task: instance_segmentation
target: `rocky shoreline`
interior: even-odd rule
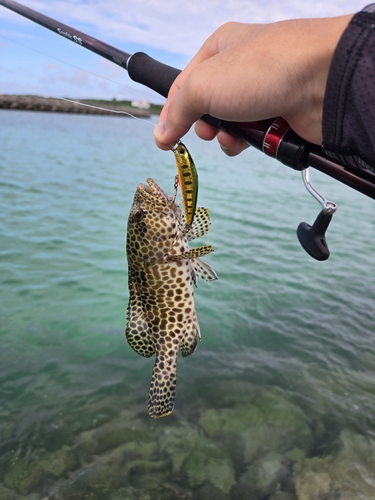
[[[129,116],[125,114],[113,113],[109,110],[125,112],[137,117],[148,118],[153,114],[152,110],[145,110],[119,104],[115,104],[110,101],[103,103],[98,103],[97,101],[83,100],[75,102],[71,102],[60,99],[35,96],[12,95],[0,94],[0,109],[38,111],[49,112],[82,114],[97,115]],[[108,109],[97,109],[99,108],[106,108]],[[77,102],[83,103],[78,104]]]

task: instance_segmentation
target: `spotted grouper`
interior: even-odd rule
[[[199,258],[213,251],[211,244],[189,250],[189,241],[204,235],[210,228],[209,209],[197,208],[192,226],[186,225],[184,216],[174,198],[168,195],[151,179],[147,179],[148,185],[140,184],[136,191],[128,222],[127,235],[127,247],[129,294],[127,317],[126,337],[129,344],[140,355],[150,357],[156,352],[156,357],[149,394],[148,412],[151,417],[156,418],[169,415],[173,410],[175,401],[177,356],[179,347],[184,358],[195,352],[200,333],[194,302],[193,285],[198,277],[208,280],[216,280],[217,276],[214,270]]]

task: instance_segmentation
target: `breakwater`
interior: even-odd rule
[[[41,97],[37,96],[14,95],[0,94],[0,109],[25,110],[51,112],[82,114],[105,115],[118,115],[118,113],[112,113],[111,110],[118,112],[125,112],[137,117],[142,117],[147,118],[154,112],[150,109],[141,109],[126,105],[121,104],[116,101],[105,101],[81,100],[74,102],[66,101],[62,99]],[[127,116],[124,113],[120,116]],[[97,109],[99,108],[108,108],[106,109]]]

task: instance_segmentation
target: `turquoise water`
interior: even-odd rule
[[[9,111],[0,111],[0,472],[0,498],[60,499],[143,498],[308,499],[305,477],[312,469],[326,498],[375,498],[375,464],[368,458],[375,449],[374,235],[374,202],[317,172],[312,172],[312,183],[339,206],[326,236],[332,255],[325,263],[313,261],[301,248],[294,233],[301,220],[312,224],[320,208],[306,191],[299,174],[251,149],[234,159],[224,156],[215,143],[204,143],[190,132],[185,141],[197,165],[200,183],[199,205],[210,207],[212,225],[209,234],[197,242],[214,245],[215,252],[205,258],[220,276],[217,282],[197,284],[196,303],[203,338],[192,357],[179,359],[176,406],[172,416],[155,421],[147,416],[147,397],[154,359],[143,359],[131,350],[124,337],[128,293],[125,247],[127,217],[137,184],[151,177],[172,195],[175,170],[173,154],[155,148],[150,124],[126,118]],[[262,489],[254,478],[272,452],[282,470],[273,486]],[[332,472],[327,485],[318,481],[327,471],[326,460],[344,474],[340,479]],[[263,433],[268,436],[250,452],[249,440]],[[245,494],[246,481],[256,485]],[[339,490],[342,497],[328,496]],[[350,473],[360,469],[360,478]]]

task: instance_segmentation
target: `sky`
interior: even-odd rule
[[[311,17],[327,17],[356,12],[369,3],[358,4],[358,0],[316,0],[312,2],[301,0],[189,0],[182,1],[173,0],[20,0],[24,5],[131,54],[141,51],[168,65],[181,69],[186,65],[213,31],[228,20],[253,23],[267,23],[285,19]],[[162,103],[164,99],[145,87],[132,81],[124,69],[0,5],[0,93],[15,94],[31,94],[75,98],[112,99],[146,99],[156,103]]]

